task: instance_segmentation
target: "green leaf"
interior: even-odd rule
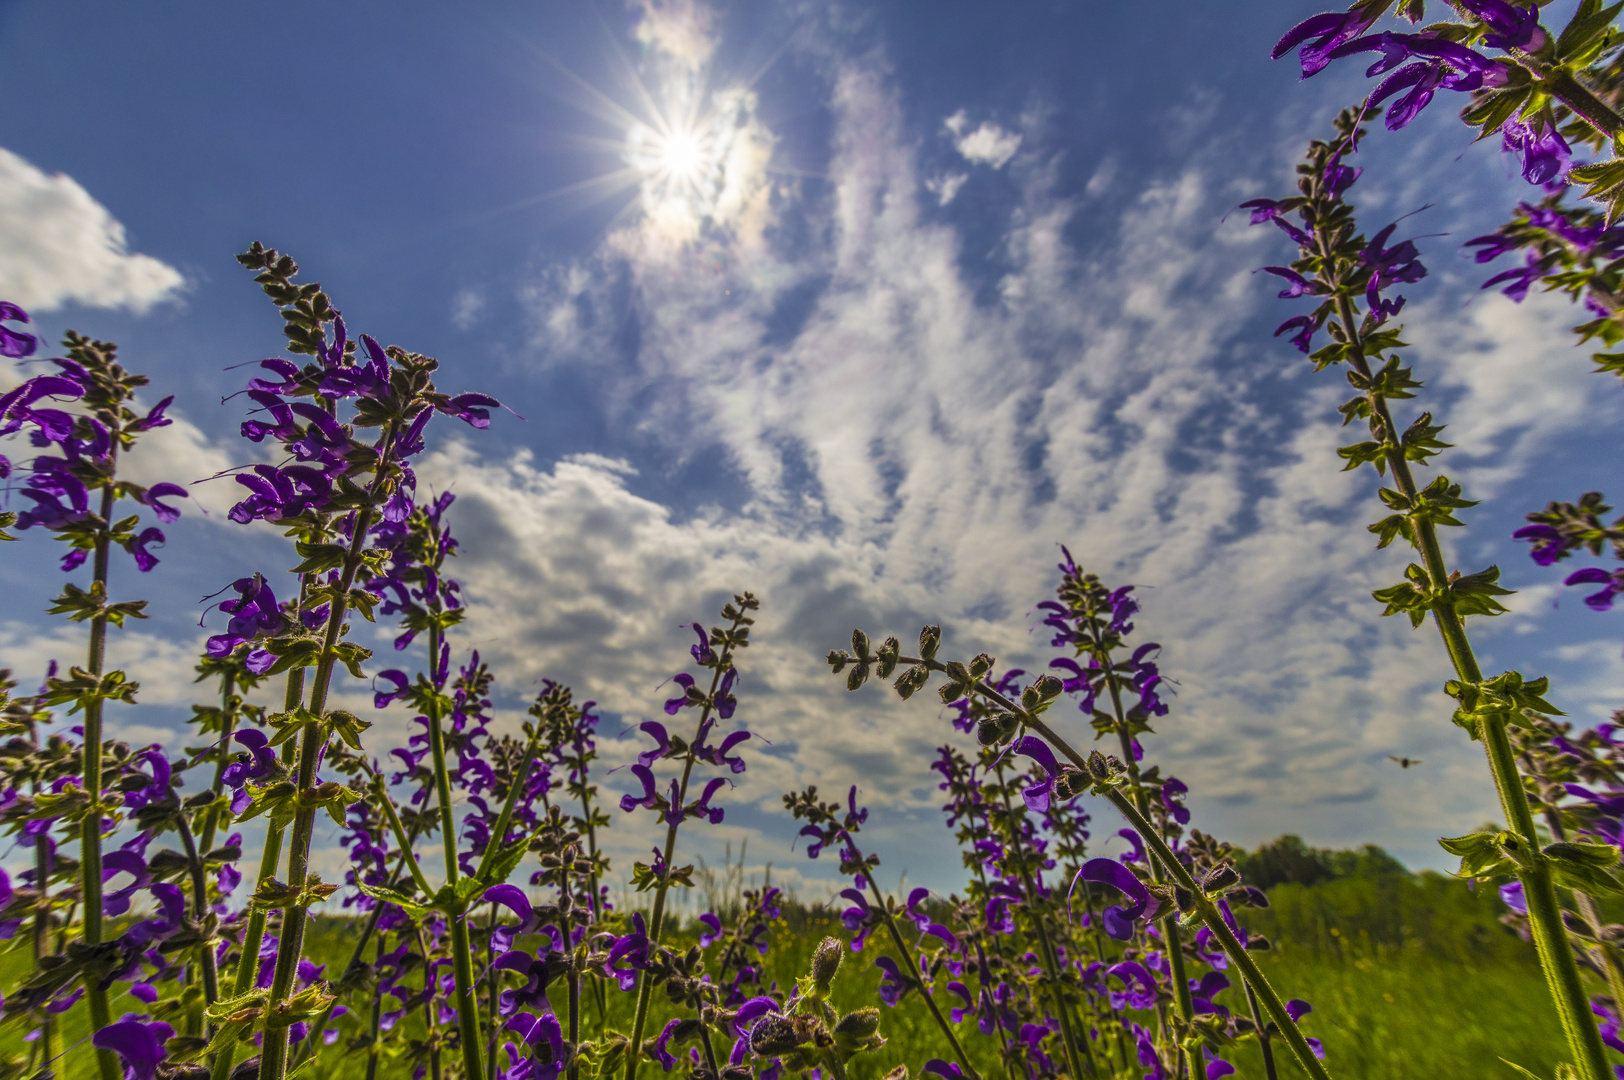
[[[528,849],[528,839],[523,839],[508,846],[492,859],[484,881],[488,885],[503,883],[520,864]]]
[[[311,543],[300,541],[295,544],[297,554],[304,560],[289,572],[297,574],[320,574],[343,566],[347,553],[344,545],[333,543]]]
[[[357,887],[365,894],[379,900],[393,904],[401,908],[412,919],[419,920],[432,913],[436,909],[425,905],[392,888],[358,882]]]
[[[1624,6],[1624,2],[1604,9],[1600,0],[1582,0],[1574,15],[1557,39],[1556,52],[1559,59],[1580,66],[1586,65],[1605,44],[1613,20]]]

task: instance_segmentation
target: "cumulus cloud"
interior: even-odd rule
[[[999,169],[1010,161],[1018,150],[1022,141],[1021,134],[1008,131],[987,120],[971,130],[965,111],[961,110],[944,120],[944,127],[950,132],[957,150],[968,161]]]
[[[154,305],[175,298],[186,283],[179,272],[157,258],[129,251],[125,228],[75,180],[61,173],[50,175],[10,151],[0,148],[0,296],[31,310],[48,311],[70,301],[100,307],[123,307],[142,314]]]
[[[451,307],[451,319],[453,326],[460,330],[468,330],[484,315],[487,305],[487,299],[482,289],[466,287],[459,290],[453,297]]]

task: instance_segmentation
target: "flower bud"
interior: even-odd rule
[[[854,629],[852,636],[852,651],[858,659],[866,659],[869,655],[869,639],[865,632],[860,629]]]
[[[994,666],[996,661],[986,653],[980,653],[971,659],[968,666],[969,672],[973,678],[979,680],[989,673]]]
[[[1054,783],[1054,794],[1061,799],[1069,799],[1087,789],[1089,785],[1089,778],[1079,770],[1066,765],[1056,777]]]
[[[864,1041],[876,1034],[879,1028],[881,1017],[880,1010],[875,1007],[865,1007],[849,1013],[838,1022],[834,1030],[837,1037],[853,1043]]]
[[[1181,886],[1174,886],[1174,899],[1178,910],[1182,913],[1188,913],[1195,909],[1195,895]]]
[[[941,644],[941,629],[939,625],[928,625],[921,629],[919,637],[919,645],[920,657],[927,661],[934,660]]]
[[[764,1057],[777,1057],[792,1051],[802,1043],[801,1035],[797,1031],[793,1020],[789,1017],[777,1014],[769,1014],[756,1023],[750,1033],[750,1047],[755,1054]]]
[[[1006,741],[1014,735],[1019,725],[1019,721],[1014,715],[1007,713],[996,713],[981,720],[977,728],[977,739],[981,746],[996,746]]]
[[[1112,773],[1108,759],[1100,751],[1096,750],[1091,752],[1087,760],[1088,772],[1093,779],[1100,781],[1110,779]]]
[[[836,937],[825,936],[816,948],[811,961],[811,975],[820,990],[826,991],[839,969],[843,959],[843,945]]]
[[[1239,882],[1240,876],[1232,864],[1225,862],[1208,872],[1201,881],[1202,891],[1211,894],[1220,892]]]
[[[908,1080],[908,1068],[906,1064],[902,1064],[897,1066],[884,1075],[880,1080]]]

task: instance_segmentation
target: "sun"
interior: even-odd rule
[[[673,179],[690,183],[700,177],[706,166],[705,150],[699,138],[689,132],[673,132],[664,139],[659,154],[661,169]]]

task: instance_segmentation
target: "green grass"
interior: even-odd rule
[[[1433,955],[1418,943],[1400,951],[1362,943],[1342,944],[1338,932],[1336,948],[1294,947],[1260,955],[1266,974],[1283,996],[1309,1000],[1316,1010],[1303,1020],[1303,1031],[1325,1041],[1328,1069],[1341,1080],[1519,1079],[1502,1057],[1549,1078],[1563,1055],[1562,1037],[1538,970],[1521,950],[1494,948],[1489,962],[1473,963]],[[897,1064],[907,1064],[914,1076],[928,1058],[950,1056],[919,996],[911,994],[897,1010],[885,1010],[881,1031],[889,1045],[852,1063],[852,1080],[873,1080]],[[824,926],[777,931],[766,965],[765,982],[787,989],[803,971]],[[365,1058],[343,1048],[364,1027],[371,998],[347,1002],[355,1012],[336,1023],[343,1035],[302,1076],[320,1080],[359,1077]],[[835,1002],[842,1009],[877,1003],[878,971],[872,967],[876,944],[848,957],[836,985]],[[336,974],[353,949],[353,928],[341,920],[322,919],[308,935],[311,955]],[[67,1045],[79,1043],[58,1075],[66,1080],[95,1080],[82,1006],[63,1017]],[[989,1080],[1003,1080],[994,1042],[967,1020],[959,1034],[975,1064]],[[610,989],[607,1026],[630,1032],[634,995]],[[1256,1044],[1244,1044],[1228,1055],[1244,1077],[1264,1076]],[[28,966],[25,948],[6,953],[0,975],[13,986]],[[10,1028],[0,1035],[0,1052],[22,1053],[21,1030]],[[647,1030],[655,1034],[672,1013],[658,994]],[[595,1008],[585,1005],[582,1035],[591,1039],[601,1028]],[[382,1077],[409,1077],[408,1063],[396,1059],[379,1070]],[[1281,1078],[1302,1075],[1287,1053],[1281,1054]],[[416,1016],[404,1025],[407,1035],[421,1039],[424,1028]],[[1141,1068],[1117,1068],[1113,1078],[1141,1077]],[[1232,1009],[1245,1004],[1233,989],[1222,996]],[[137,1004],[127,998],[112,1005],[115,1016]],[[563,985],[553,988],[553,1001],[563,1007]],[[644,1077],[664,1075],[655,1068],[645,1068]],[[724,1055],[731,1043],[716,1048]]]

